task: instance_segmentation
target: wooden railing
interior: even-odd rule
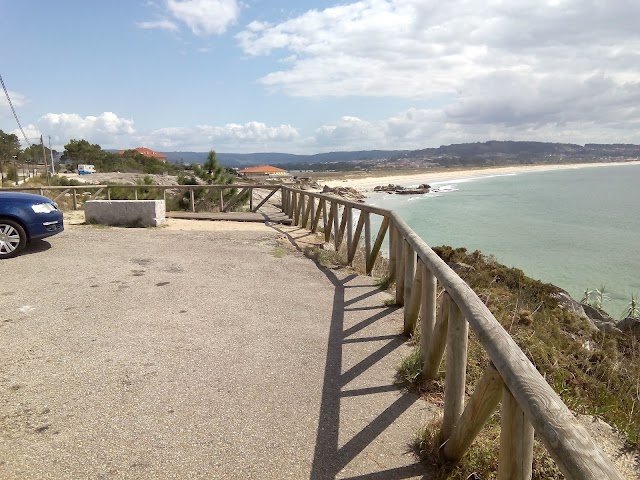
[[[223,185],[173,185],[169,186],[153,185],[89,185],[66,186],[14,187],[4,188],[0,191],[20,191],[48,195],[53,201],[58,202],[66,196],[70,196],[73,210],[77,210],[84,201],[97,199],[101,198],[111,200],[113,190],[133,192],[134,200],[138,200],[139,192],[145,190],[152,190],[161,192],[167,206],[168,192],[189,192],[189,207],[192,212],[196,212],[198,208],[198,203],[202,203],[208,200],[215,200],[218,204],[221,212],[229,212],[248,194],[249,210],[254,213],[260,208],[280,189],[280,185],[239,184]],[[254,206],[253,189],[266,190],[270,192],[258,204]],[[238,189],[236,193],[229,198],[225,198],[225,190]],[[205,191],[204,197],[196,198],[196,191]],[[84,193],[91,193],[85,197]]]
[[[436,379],[446,350],[445,390],[443,422],[441,427],[442,453],[452,461],[462,457],[497,407],[502,402],[498,479],[503,480],[531,478],[534,432],[538,436],[566,478],[580,480],[624,479],[611,462],[596,446],[584,428],[475,293],[395,212],[326,195],[299,190],[286,186],[244,185],[190,186],[86,186],[66,187],[22,187],[6,189],[16,191],[59,192],[54,200],[70,192],[73,199],[73,209],[78,208],[77,200],[78,192],[94,191],[90,199],[102,195],[110,199],[110,189],[159,189],[165,199],[167,190],[190,191],[191,211],[196,211],[194,192],[198,189],[208,189],[207,199],[216,195],[223,212],[234,206],[242,195],[255,189],[265,189],[271,192],[256,206],[250,205],[251,211],[256,211],[280,189],[282,193],[282,210],[298,225],[315,232],[322,228],[326,242],[333,240],[337,250],[345,243],[348,263],[352,262],[360,246],[364,242],[365,270],[370,275],[385,239],[389,239],[388,277],[396,283],[395,297],[397,305],[404,306],[404,332],[409,335],[419,325],[422,379]],[[466,366],[470,327],[491,361],[465,406]],[[373,238],[371,215],[381,216],[379,230]],[[224,203],[223,191],[230,188],[239,188],[237,194]],[[438,284],[444,291],[437,309],[437,292]],[[354,226],[355,212],[359,213],[358,221]]]
[[[367,274],[371,273],[385,236],[389,237],[388,276],[396,281],[396,303],[404,306],[404,332],[409,335],[419,324],[422,378],[426,380],[437,378],[446,349],[444,413],[441,430],[442,452],[447,459],[458,460],[462,457],[497,407],[502,402],[498,479],[531,479],[534,431],[566,478],[580,480],[623,479],[621,475],[606,456],[598,449],[584,428],[476,294],[395,212],[326,195],[282,187],[282,208],[295,224],[315,232],[319,229],[321,218],[326,242],[332,237],[337,249],[346,240],[349,262],[353,261],[363,230]],[[491,361],[465,405],[466,366],[470,327]],[[371,215],[382,216],[381,225],[374,242],[371,230]],[[436,309],[438,284],[445,291]],[[361,214],[353,232],[355,210]]]

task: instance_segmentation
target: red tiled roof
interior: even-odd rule
[[[242,174],[251,173],[286,173],[286,170],[271,166],[267,165],[251,167],[238,171]]]
[[[140,147],[133,149],[140,154],[150,158],[166,159],[166,156],[158,152],[156,152],[152,150],[145,147]],[[127,150],[121,150],[117,153],[122,154]]]

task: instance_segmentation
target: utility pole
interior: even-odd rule
[[[49,142],[50,157],[51,163],[51,174],[52,176],[56,174],[55,173],[54,161],[51,146],[51,136],[48,136]]]
[[[45,174],[47,181],[47,185],[50,186],[50,180],[48,168],[46,153],[42,134],[40,138],[43,153],[43,157],[45,166]]]

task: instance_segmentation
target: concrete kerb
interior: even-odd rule
[[[164,200],[92,200],[85,203],[85,215],[87,223],[117,226],[142,227],[156,227],[164,224],[166,220],[165,216],[166,210]]]

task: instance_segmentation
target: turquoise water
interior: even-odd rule
[[[441,192],[420,196],[406,196],[383,194],[370,194],[368,203],[398,211],[411,227],[431,246],[446,244],[494,255],[501,263],[521,269],[531,277],[560,286],[579,301],[585,289],[596,289],[604,285],[611,296],[603,307],[616,319],[620,316],[632,294],[640,293],[640,165],[621,165],[617,166],[529,173],[432,183],[433,187],[442,188]],[[430,183],[426,176],[419,183]]]

